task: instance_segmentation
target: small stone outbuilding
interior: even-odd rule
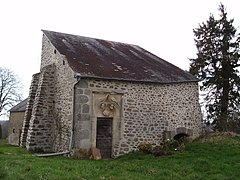
[[[6,139],[8,136],[8,125],[9,121],[7,120],[4,121],[3,119],[1,122],[0,120],[0,139]]]
[[[8,143],[14,145],[20,145],[20,138],[22,130],[24,117],[27,103],[28,101],[28,99],[26,99],[22,101],[15,106],[10,109],[10,114],[8,128]]]
[[[201,130],[201,112],[199,103],[198,80],[190,74],[147,51],[139,46],[67,34],[43,30],[42,52],[40,73],[33,74],[21,137],[21,146],[31,150],[38,150],[56,152],[71,150],[78,152],[82,155],[87,154],[90,148],[98,148],[104,158],[114,157],[134,151],[139,143],[146,142],[158,145],[163,141],[164,137],[171,138],[178,134],[185,134],[193,138],[197,137]]]

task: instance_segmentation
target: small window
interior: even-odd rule
[[[12,132],[15,133],[15,129],[13,128]]]
[[[65,61],[63,59],[63,65],[65,65]]]
[[[56,49],[54,49],[54,54],[56,54]]]

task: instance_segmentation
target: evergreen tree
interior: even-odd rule
[[[239,45],[240,39],[240,35],[237,30],[233,25],[233,19],[229,20],[227,18],[227,13],[223,4],[220,4],[219,8],[220,14],[220,19],[216,20],[211,13],[208,20],[199,25],[199,27],[193,30],[195,37],[195,42],[197,49],[197,59],[190,59],[191,62],[190,67],[190,73],[191,73],[200,79],[200,90],[206,92],[205,99],[205,106],[207,113],[207,118],[212,120],[216,124],[216,128],[220,131],[227,131],[229,118],[233,112],[236,112],[239,107],[240,101],[240,79],[239,74],[240,60],[240,50]]]

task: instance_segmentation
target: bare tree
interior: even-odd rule
[[[18,78],[13,72],[14,71],[8,70],[10,69],[0,67],[0,116],[7,112],[10,108],[22,99],[22,86],[19,79]]]

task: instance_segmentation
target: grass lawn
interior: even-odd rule
[[[129,154],[113,160],[100,160],[96,161],[92,160],[83,160],[73,159],[61,156],[57,157],[35,157],[24,149],[6,144],[5,140],[0,140],[0,179],[37,179],[48,179],[52,180],[57,179],[110,179],[114,180],[121,179],[162,179],[175,179],[179,180],[196,179],[212,179],[219,180],[224,179],[235,180],[240,179],[240,137],[224,136],[217,136],[196,141],[187,145],[185,151],[181,153],[179,152],[171,156],[165,156],[156,158],[151,155],[145,155],[140,152]]]

